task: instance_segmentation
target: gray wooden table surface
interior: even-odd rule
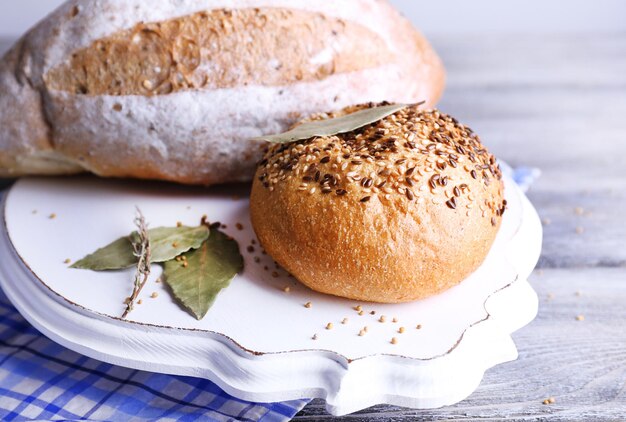
[[[386,420],[543,420],[547,421],[600,420],[626,421],[626,37],[625,33],[608,35],[512,36],[455,36],[433,37],[433,43],[444,59],[448,70],[448,87],[439,107],[475,129],[495,154],[511,164],[539,167],[543,174],[528,194],[544,221],[544,243],[542,257],[530,281],[540,296],[539,314],[535,321],[513,335],[519,349],[519,360],[489,369],[476,393],[457,405],[435,410],[412,410],[381,405],[344,417],[353,421]],[[324,411],[323,401],[315,400],[296,417],[297,421],[336,420]],[[545,405],[541,401],[554,396],[555,404]],[[0,52],[8,44],[0,41]]]

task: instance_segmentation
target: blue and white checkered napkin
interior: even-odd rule
[[[117,421],[140,420],[213,421],[252,421],[275,422],[288,421],[307,404],[309,400],[297,400],[281,403],[251,403],[229,396],[210,381],[195,378],[157,374],[114,366],[91,359],[69,350],[49,340],[25,321],[0,290],[0,421],[36,420],[78,420]],[[514,171],[506,165],[502,165],[504,172],[512,176],[524,191],[539,174],[537,169],[519,168]]]
[[[231,397],[211,382],[203,379],[150,373],[111,365],[80,355],[49,340],[30,325],[17,311],[0,290],[0,421],[46,420],[84,420],[107,421],[147,420],[198,421],[252,421],[275,422],[288,421],[307,404],[308,400],[297,400],[281,403],[251,403]]]

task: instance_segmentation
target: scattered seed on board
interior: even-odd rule
[[[58,216],[57,215],[56,213],[52,213],[49,215],[49,219],[54,219]]]
[[[386,321],[386,317],[383,315],[381,315],[379,319],[379,322],[384,323]]]
[[[418,330],[422,329],[422,325],[421,324],[417,324],[416,327],[417,331]]]
[[[576,320],[579,321],[583,321],[585,320],[585,316],[581,314],[581,315],[576,316]]]
[[[348,323],[348,318],[343,318],[341,322],[341,323],[345,325],[346,324]]]
[[[153,292],[150,296],[152,298],[156,298],[158,297],[158,293],[157,292]]]
[[[71,260],[68,258],[63,261],[65,263],[63,264],[67,264],[71,263]]]
[[[393,337],[391,340],[391,344],[395,344],[394,345],[398,343],[396,342],[398,342],[396,337]]]
[[[398,333],[399,333],[401,334],[405,332],[405,328],[403,327],[401,327],[398,329]]]
[[[288,286],[284,287],[283,291],[286,293],[289,293],[291,289],[289,288],[291,287]]]
[[[330,321],[328,324],[327,322],[326,328],[327,330],[331,330],[333,327],[333,325]]]
[[[317,340],[318,338],[317,334],[315,334],[312,336],[312,340]]]
[[[310,309],[312,307],[312,303],[310,302],[306,302],[304,305],[305,308]]]

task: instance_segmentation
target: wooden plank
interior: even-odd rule
[[[536,272],[530,281],[540,297],[539,315],[532,323],[515,334],[514,339],[519,348],[520,355],[518,360],[495,367],[487,372],[481,385],[473,395],[457,405],[434,410],[411,410],[388,406],[378,406],[350,415],[351,421],[384,420],[404,421],[425,420],[530,420],[536,418],[547,421],[598,420],[624,421],[626,417],[626,294],[626,268],[605,269],[594,268],[582,270],[570,269],[552,269]],[[335,421],[340,419],[327,416],[322,400],[316,400],[302,411],[295,420]],[[554,396],[555,404],[543,405],[542,400]],[[584,315],[584,321],[577,321],[577,315]]]

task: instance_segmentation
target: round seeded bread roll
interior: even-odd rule
[[[419,110],[417,106],[410,106],[378,122],[349,133],[271,146],[258,167],[251,194],[251,218],[256,233],[263,247],[275,260],[300,281],[316,291],[357,300],[388,303],[411,301],[434,295],[458,284],[483,262],[496,236],[506,204],[499,166],[474,133],[451,117],[436,110]],[[371,105],[347,108],[342,111],[312,118],[336,117]]]

